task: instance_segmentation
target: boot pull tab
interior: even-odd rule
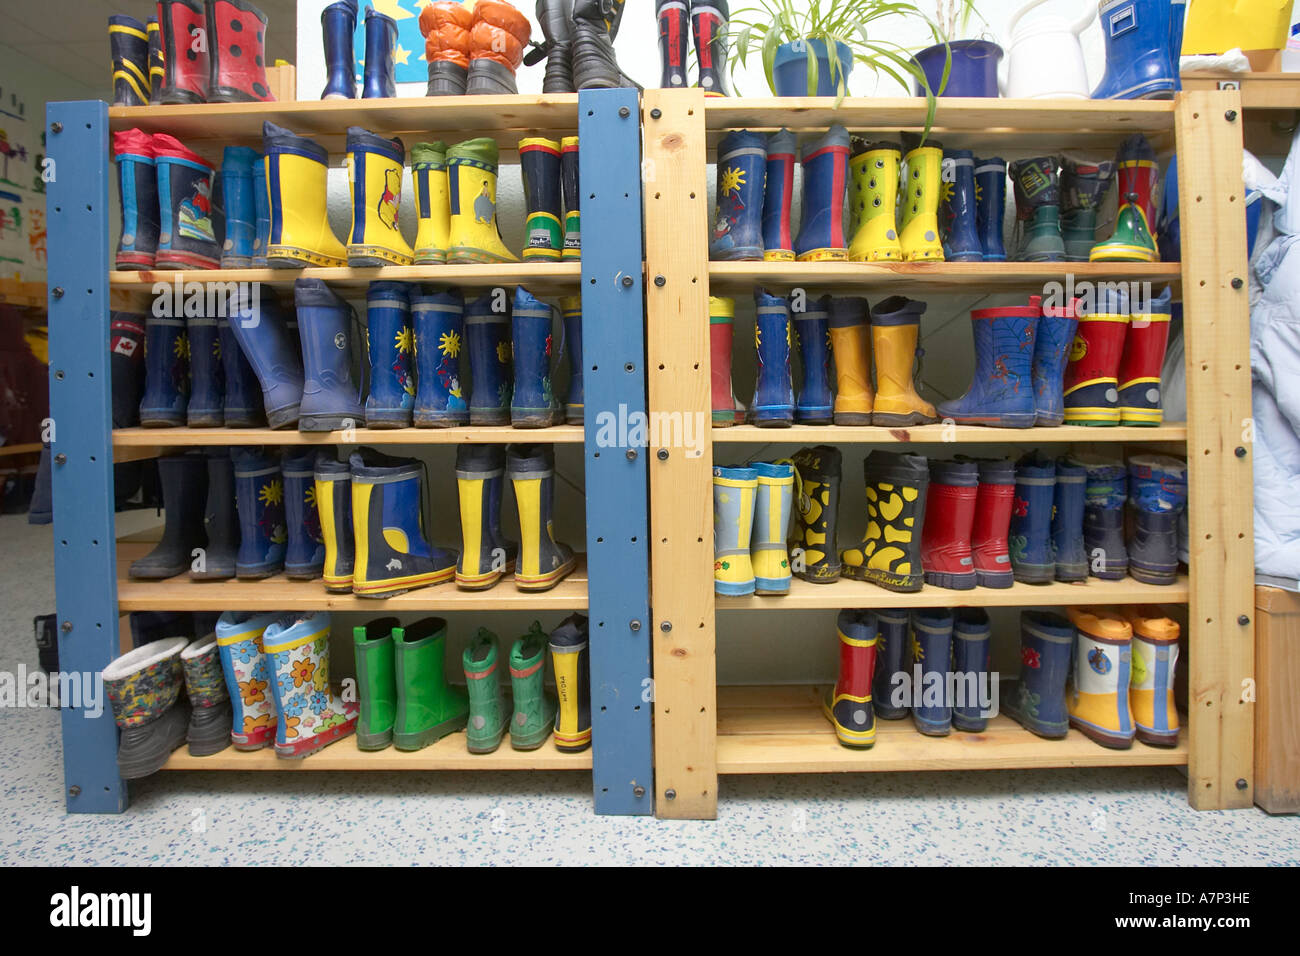
[[[549,39],[542,42],[534,41],[530,41],[529,45],[531,48],[524,56],[522,61],[525,66],[533,66],[547,57],[553,48],[553,43]]]

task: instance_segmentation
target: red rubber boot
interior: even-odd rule
[[[744,421],[744,410],[735,397],[731,378],[733,341],[734,299],[727,297],[710,297],[710,344],[712,411],[712,427],[728,427]]]
[[[981,587],[1004,589],[1012,587],[1014,580],[1010,559],[1008,538],[1015,493],[1015,466],[1011,461],[998,459],[978,460],[979,484],[971,535],[972,553],[977,584]]]
[[[162,38],[164,74],[161,101],[164,105],[194,104],[206,102],[208,97],[210,74],[209,52],[211,40],[207,32],[207,20],[203,0],[158,0],[157,11]]]
[[[268,18],[247,0],[209,0],[207,10],[210,67],[209,102],[243,102],[274,101],[268,86],[265,63],[265,36]]]
[[[973,461],[935,461],[930,462],[930,481],[922,534],[921,559],[925,583],[949,589],[965,590],[976,588],[977,578],[973,562],[971,539],[976,510],[979,481],[978,464]]]
[[[823,697],[823,713],[832,724],[839,742],[846,747],[869,748],[875,743],[875,716],[872,697],[872,690],[878,642],[878,628],[873,611],[849,609],[838,612],[837,623],[840,651],[840,667],[836,685]]]

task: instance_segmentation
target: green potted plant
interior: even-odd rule
[[[998,97],[998,65],[1003,56],[1003,49],[995,42],[981,38],[966,38],[972,17],[977,17],[987,25],[968,0],[936,0],[936,23],[938,28],[939,42],[917,53],[913,59],[925,74],[926,83],[916,82],[915,89],[917,95],[925,95],[929,90],[940,96],[973,97]]]

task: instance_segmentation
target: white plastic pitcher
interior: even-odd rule
[[[1092,22],[1097,15],[1098,8],[1095,0],[1086,0],[1089,12],[1075,23],[1056,15],[1043,16],[1023,25],[1018,25],[1024,16],[1048,0],[1030,0],[1013,15],[1007,27],[1008,40],[1004,45],[1007,49],[1001,81],[1002,95],[1008,98],[1057,98],[1088,99],[1091,93],[1079,36]]]

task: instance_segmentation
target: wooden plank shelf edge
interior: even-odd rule
[[[801,444],[807,443],[854,444],[960,444],[1119,443],[1186,442],[1187,428],[1183,422],[1154,427],[1136,426],[1119,426],[1102,428],[1079,426],[1038,427],[1031,429],[1009,429],[984,426],[946,425],[940,424],[895,428],[876,426],[798,425],[787,428],[773,428],[745,425],[712,429],[712,443]]]
[[[504,444],[514,442],[582,444],[584,440],[583,427],[575,425],[559,425],[541,429],[518,429],[507,427],[408,428],[380,429],[359,428],[351,431],[301,432],[295,429],[274,430],[267,428],[136,428],[114,429],[112,436],[114,449],[158,449],[168,447],[207,447],[237,445],[295,446],[378,445]],[[114,460],[130,460],[116,455]]]

